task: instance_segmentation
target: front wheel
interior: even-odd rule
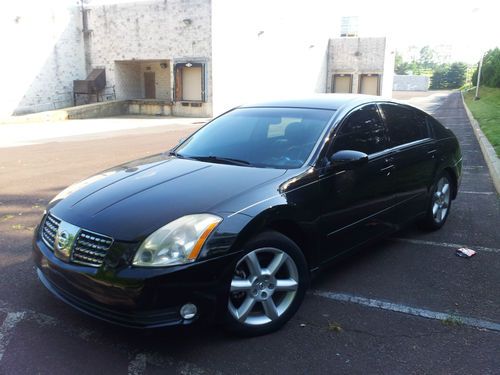
[[[443,172],[438,178],[432,188],[430,201],[427,210],[426,216],[421,222],[423,229],[434,230],[440,229],[445,223],[451,208],[451,199],[452,181],[449,174],[447,172]]]
[[[229,290],[226,315],[226,327],[236,333],[248,336],[262,335],[277,330],[291,318],[301,304],[308,285],[308,271],[305,259],[301,251],[296,244],[287,237],[277,232],[266,232],[257,236],[245,246],[246,250],[235,266]]]

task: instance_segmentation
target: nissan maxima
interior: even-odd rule
[[[56,296],[81,311],[97,318],[128,327],[149,328],[191,324],[198,321],[219,321],[231,331],[246,335],[264,334],[278,329],[292,317],[302,302],[311,277],[345,255],[414,221],[430,230],[440,229],[446,221],[460,184],[462,161],[460,147],[453,133],[428,114],[408,105],[370,96],[325,94],[307,98],[260,103],[238,107],[214,119],[169,151],[112,168],[68,187],[50,202],[33,239],[34,258],[40,281]]]

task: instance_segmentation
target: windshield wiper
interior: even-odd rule
[[[168,152],[169,157],[170,156],[174,156],[178,158],[184,158],[184,156],[180,154],[175,151],[172,150]]]
[[[252,165],[250,162],[243,160],[233,158],[229,158],[216,156],[191,156],[188,158],[201,161],[214,162],[224,163],[233,165],[248,166]]]

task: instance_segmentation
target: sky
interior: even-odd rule
[[[473,63],[478,61],[481,54],[489,49],[500,46],[500,27],[498,23],[500,14],[500,1],[483,0],[465,1],[435,1],[424,0],[408,2],[380,1],[358,1],[345,11],[359,16],[360,30],[362,35],[385,35],[391,38],[393,44],[399,51],[413,45],[420,46],[428,45],[432,46],[445,45],[451,45],[452,60]]]

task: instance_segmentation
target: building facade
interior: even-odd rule
[[[327,92],[338,93],[357,93],[373,95],[391,96],[393,83],[394,59],[394,54],[387,44],[387,38],[370,38],[349,37],[330,39],[328,53],[328,79]]]
[[[26,11],[20,8],[12,13],[6,20],[16,35],[25,35],[27,50],[34,46],[30,39],[42,25],[50,25],[48,32],[42,33],[34,39],[40,45],[41,53],[31,59],[31,67],[39,72],[25,79],[27,84],[16,86],[16,95],[1,104],[0,116],[4,116],[49,110],[97,100],[134,100],[136,108],[139,102],[160,104],[158,114],[168,114],[180,116],[214,116],[242,103],[280,96],[301,95],[310,93],[345,92],[391,95],[394,57],[387,45],[386,38],[370,38],[348,37],[328,39],[332,33],[339,35],[340,24],[332,24],[330,14],[300,1],[286,7],[297,16],[280,15],[279,9],[271,10],[272,3],[264,1],[186,0],[155,0],[136,2],[107,2],[82,6],[69,5],[61,9],[60,0],[47,0],[41,17],[26,17]],[[84,80],[96,69],[104,69],[106,79],[105,88],[96,95],[73,95],[73,80]],[[307,13],[309,18],[315,19],[315,27],[298,26],[297,17]],[[20,51],[11,64],[27,56]],[[5,70],[1,70],[2,78],[8,78]]]

